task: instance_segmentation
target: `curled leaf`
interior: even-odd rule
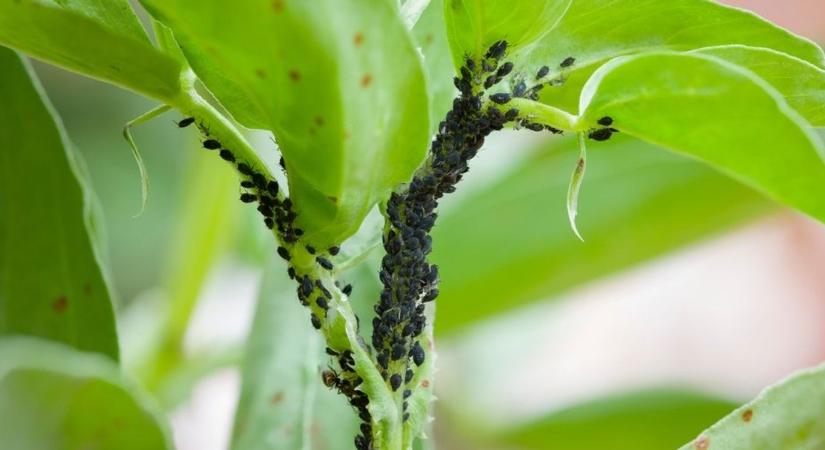
[[[144,212],[148,198],[148,173],[139,150],[131,134],[131,129],[136,126],[143,124],[164,113],[171,109],[168,105],[160,105],[126,124],[123,129],[123,135],[129,145],[138,168],[141,180],[141,206],[139,211],[132,217],[139,217]]]
[[[578,140],[580,151],[576,166],[572,175],[568,189],[567,198],[567,209],[569,221],[572,229],[578,238],[582,241],[584,240],[577,227],[576,220],[577,213],[578,199],[586,167],[586,149],[584,133],[578,133]]]

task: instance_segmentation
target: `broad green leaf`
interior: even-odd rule
[[[770,84],[778,91],[787,102],[811,124],[817,127],[825,127],[825,70],[805,61],[786,54],[769,49],[734,45],[732,46],[722,46],[699,49],[694,52],[719,58],[748,69]]]
[[[306,239],[321,246],[337,243],[355,232],[369,209],[399,183],[406,181],[425,156],[428,138],[428,99],[420,58],[393,4],[368,0],[327,0],[308,2],[250,0],[233,5],[232,13],[227,15],[225,1],[143,0],[150,12],[172,29],[194,70],[232,115],[246,126],[273,130],[289,171],[290,193],[297,210],[299,227],[306,231]]]
[[[735,404],[725,400],[694,392],[678,390],[651,390],[615,395],[586,402],[550,414],[529,424],[506,431],[492,439],[508,446],[526,450],[560,449],[575,450],[609,449],[614,450],[655,450],[672,449],[694,436],[697,430],[705,427],[736,408]]]
[[[575,167],[578,151],[574,139],[555,140],[525,161],[498,182],[463,199],[453,208],[444,211],[434,232],[434,262],[438,264],[443,280],[438,304],[437,333],[446,335],[474,322],[531,302],[558,295],[578,285],[641,263],[768,211],[770,206],[761,196],[699,163],[662,151],[654,146],[617,135],[610,142],[589,145],[587,176],[579,203],[578,225],[587,240],[581,244],[570,229],[564,205],[571,169]],[[492,246],[496,249],[494,257],[489,256]]]
[[[584,88],[580,109],[584,123],[593,124],[604,116],[612,116],[615,128],[632,136],[655,143],[705,161],[771,196],[820,220],[825,220],[825,167],[822,143],[798,114],[790,108],[772,87],[749,71],[715,58],[696,54],[655,53],[615,59],[601,68]]]
[[[542,92],[542,101],[574,111],[578,104],[579,92],[591,74],[602,64],[613,57],[653,50],[690,50],[703,47],[736,44],[775,49],[820,67],[825,67],[825,55],[817,45],[776,26],[747,11],[718,4],[709,0],[574,0],[567,13],[558,25],[534,46],[514,56],[527,73],[534,74],[541,65],[551,66],[550,78],[561,75],[568,80],[562,87],[546,87]],[[572,68],[562,71],[559,65],[564,59],[572,56],[577,60]]]
[[[464,65],[465,59],[469,57],[478,60],[483,57],[492,44],[501,40],[506,40],[511,51],[528,46],[554,27],[575,0],[515,0],[511,1],[489,0],[445,0],[444,12],[449,40],[454,62],[457,67]]]
[[[18,337],[0,337],[0,438],[3,448],[19,450],[44,450],[111,449],[125,450],[172,449],[168,425],[137,387],[124,378],[117,366],[110,360],[98,354],[84,353],[63,345],[36,338]]]
[[[692,442],[683,446],[680,450],[713,450],[717,449],[732,450],[813,450],[825,447],[825,418],[822,407],[825,402],[825,365],[798,373],[767,389],[750,403],[739,408],[704,432]]]
[[[439,124],[452,106],[452,100],[456,95],[457,91],[453,84],[453,79],[455,72],[448,44],[444,19],[444,0],[432,0],[412,30],[417,44],[420,48],[424,56],[424,64],[428,77],[428,90],[430,97],[430,133],[434,135]]]
[[[79,171],[81,162],[71,148],[62,126],[30,69],[13,51],[0,47],[0,98],[4,99],[0,113],[0,251],[0,335],[15,334],[33,335],[64,342],[81,350],[99,352],[117,360],[119,351],[113,310],[107,285],[101,272],[94,243],[89,232],[94,227],[89,212],[91,195]]]
[[[11,47],[34,57],[93,78],[109,82],[164,101],[174,98],[181,90],[179,81],[182,70],[179,62],[153,47],[139,21],[127,0],[0,0],[0,45]]]
[[[347,450],[353,447],[353,439],[358,431],[358,419],[343,397],[326,389],[321,382],[320,372],[326,359],[320,335],[310,326],[309,313],[294,297],[293,283],[286,276],[283,261],[277,260],[268,264],[247,346],[247,353],[242,368],[242,389],[235,421],[232,443],[232,450],[252,449],[256,450],[279,449],[324,448],[332,450]]]

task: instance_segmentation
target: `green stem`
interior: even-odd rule
[[[507,107],[519,109],[519,116],[541,124],[548,125],[559,130],[574,132],[583,131],[588,128],[587,125],[582,123],[578,117],[558,108],[531,100],[524,98],[513,98],[508,102]]]

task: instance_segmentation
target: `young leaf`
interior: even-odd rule
[[[583,123],[595,125],[600,118],[608,116],[613,119],[613,126],[625,133],[701,159],[775,198],[820,220],[825,220],[825,199],[821,194],[825,188],[825,167],[822,144],[796,112],[792,110],[772,87],[749,71],[716,58],[697,54],[653,53],[615,59],[598,70],[584,88],[580,107]]]
[[[778,91],[787,102],[811,124],[817,127],[825,127],[825,70],[798,58],[770,49],[733,45],[698,49],[693,52],[720,58],[748,69],[770,84]]]
[[[615,450],[658,450],[674,448],[694,434],[696,429],[704,427],[733,410],[737,406],[729,401],[694,392],[670,389],[658,389],[618,394],[586,402],[557,411],[528,424],[504,431],[492,440],[524,450],[554,448],[569,450],[588,450],[601,448]]]
[[[179,93],[181,69],[180,63],[153,47],[139,21],[126,0],[80,0],[68,2],[57,2],[46,0],[0,1],[0,45],[8,46],[48,62],[78,73],[115,84],[163,101],[169,100]]]
[[[254,322],[248,341],[243,369],[242,389],[235,421],[231,449],[236,450],[252,449],[267,450],[314,448],[326,448],[332,450],[351,450],[354,436],[358,433],[358,419],[343,397],[329,390],[321,384],[320,372],[328,358],[323,350],[322,341],[310,324],[308,311],[297,302],[281,261],[277,260],[268,264],[259,296]]]
[[[138,388],[124,378],[116,364],[101,355],[81,352],[64,345],[36,338],[22,337],[0,337],[0,441],[4,448],[19,450],[40,450],[109,449],[128,450],[151,449],[172,449],[169,426]]]
[[[443,212],[434,231],[434,258],[445,281],[441,287],[436,334],[449,335],[475,322],[532,302],[552,298],[576,286],[644,262],[765,213],[773,208],[762,196],[702,164],[642,142],[618,135],[609,141],[588,147],[587,188],[581,193],[579,225],[587,236],[586,246],[578,242],[571,234],[564,206],[571,166],[575,165],[578,149],[574,139],[556,140],[543,146],[499,181],[463,199],[460,204]],[[495,258],[488,257],[493,245],[496,249]]]
[[[541,101],[575,111],[582,86],[592,73],[602,64],[613,57],[653,50],[690,50],[703,47],[736,44],[773,49],[790,55],[819,67],[825,67],[825,55],[817,45],[776,26],[747,11],[721,5],[709,0],[576,0],[557,26],[532,47],[514,56],[528,73],[534,73],[541,65],[551,65],[549,78],[562,76],[566,81],[563,85],[544,89]],[[562,70],[557,64],[571,56],[577,59],[572,67]]]
[[[92,226],[88,211],[91,194],[78,171],[80,162],[69,144],[61,125],[31,71],[13,51],[0,47],[0,98],[4,99],[0,113],[0,259],[0,334],[28,334],[64,342],[81,350],[99,352],[117,360],[119,351],[113,310],[107,286],[99,266],[94,243],[88,232]]]
[[[368,0],[327,0],[308,2],[242,2],[233,6],[232,14],[227,14],[225,1],[163,0],[142,0],[150,11],[173,30],[195,71],[226,108],[244,125],[273,131],[287,164],[291,195],[297,210],[299,227],[306,231],[306,238],[320,247],[338,243],[356,231],[365,214],[394,187],[407,179],[425,156],[428,138],[428,98],[420,59],[394,5]]]
[[[489,0],[445,0],[445,16],[450,46],[456,67],[463,66],[467,56],[479,61],[493,44],[501,40],[507,41],[509,51],[514,51],[529,45],[553,28],[574,0],[515,0],[511,1]]]
[[[569,223],[575,234],[580,240],[585,241],[578,229],[576,222],[576,217],[578,213],[578,200],[584,175],[586,168],[586,147],[585,138],[583,133],[579,133],[578,138],[580,151],[574,171],[572,173],[567,195],[567,208]]]
[[[705,431],[692,442],[683,446],[680,450],[713,449],[738,450],[814,449],[822,448],[825,437],[825,420],[822,413],[822,406],[825,401],[825,365],[798,373],[767,389],[750,403],[741,407]]]

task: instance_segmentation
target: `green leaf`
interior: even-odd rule
[[[463,66],[467,56],[477,60],[483,57],[492,44],[500,40],[506,40],[510,51],[517,50],[531,44],[555,26],[574,0],[517,0],[511,1],[489,0],[445,0],[445,16],[450,46],[456,67]]]
[[[424,56],[424,65],[428,78],[427,86],[430,97],[430,134],[435,134],[438,126],[452,106],[452,100],[456,95],[457,91],[453,84],[454,68],[447,39],[444,17],[444,0],[432,0],[412,30],[417,44],[420,48]]]
[[[289,171],[290,194],[297,208],[299,225],[306,233],[306,239],[321,246],[338,243],[356,231],[365,214],[398,183],[406,181],[425,156],[428,138],[428,98],[420,59],[394,6],[369,0],[326,0],[309,2],[263,1],[238,3],[228,15],[225,2],[214,0],[202,2],[187,0],[142,0],[150,11],[173,30],[196,73],[236,119],[246,126],[273,130]]]
[[[44,0],[1,0],[0,5],[0,44],[10,47],[66,69],[121,86],[160,100],[166,101],[176,96],[181,90],[180,84],[181,68],[179,62],[153,47],[127,0],[76,0],[72,1]]]
[[[555,140],[541,148],[499,181],[465,198],[453,208],[443,211],[434,232],[434,262],[438,264],[443,280],[438,308],[436,332],[446,336],[474,322],[532,302],[556,296],[578,285],[641,263],[768,211],[770,206],[761,196],[701,164],[641,142],[617,135],[611,141],[589,146],[586,184],[579,202],[578,224],[588,241],[580,243],[570,229],[564,206],[571,168],[575,166],[579,151],[574,139]],[[490,247],[495,247],[495,257],[490,257]]]
[[[259,297],[254,322],[247,346],[247,353],[242,368],[243,375],[241,395],[235,420],[232,443],[232,450],[245,450],[321,448],[347,450],[351,449],[354,436],[358,431],[358,420],[344,397],[327,390],[321,383],[320,370],[325,359],[320,335],[310,326],[309,312],[295,299],[291,281],[286,276],[283,261],[277,260],[269,263]]]
[[[127,450],[172,448],[168,425],[137,387],[126,380],[112,361],[98,354],[83,353],[66,346],[36,338],[7,337],[0,339],[0,440],[4,448],[19,450],[41,450],[110,449]]]
[[[766,390],[750,403],[741,407],[708,429],[692,442],[683,446],[680,450],[713,449],[738,450],[763,450],[820,449],[825,445],[825,418],[822,413],[822,406],[825,401],[825,365],[796,374]]]
[[[720,58],[748,69],[770,84],[778,91],[787,102],[811,124],[818,127],[825,127],[825,70],[805,61],[789,55],[769,49],[732,45],[698,49],[693,52]]]
[[[632,136],[655,143],[705,161],[767,194],[820,220],[825,220],[825,167],[822,144],[798,113],[792,110],[772,87],[748,71],[716,58],[695,54],[655,53],[615,59],[598,70],[584,88],[581,105],[583,123],[595,125],[598,119],[609,115],[614,121],[612,126]]]
[[[511,447],[517,447],[524,450],[554,448],[569,450],[609,449],[614,450],[658,450],[674,448],[695,434],[696,429],[701,429],[734,409],[736,405],[728,401],[689,391],[675,390],[649,390],[620,394],[589,401],[550,414],[532,423],[503,432],[495,440]]]
[[[524,64],[523,69],[532,75],[541,65],[549,65],[551,69],[550,77],[562,76],[568,80],[563,86],[549,87],[542,90],[542,101],[573,111],[578,107],[579,92],[591,74],[602,64],[613,57],[653,50],[690,50],[704,47],[735,44],[774,49],[821,67],[825,67],[825,55],[817,45],[776,26],[747,11],[718,4],[708,0],[575,0],[560,23],[534,46],[513,57]],[[570,56],[577,58],[573,68],[562,71],[558,64]]]
[[[81,350],[98,352],[118,360],[118,344],[113,310],[107,285],[101,272],[94,243],[89,234],[94,228],[89,212],[92,193],[86,186],[79,170],[81,162],[71,148],[64,131],[29,67],[11,50],[0,48],[0,98],[4,99],[0,113],[0,248],[0,335],[13,334],[33,335],[64,342]]]

